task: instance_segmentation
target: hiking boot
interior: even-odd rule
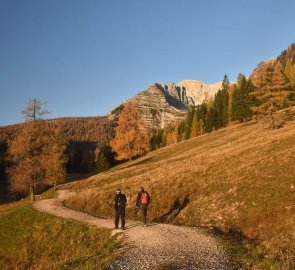
[[[118,227],[113,228],[116,229],[118,229]]]
[[[121,230],[125,230],[125,227],[121,227]]]

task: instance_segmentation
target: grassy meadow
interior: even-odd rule
[[[0,206],[0,269],[6,270],[11,269],[97,269],[103,269],[106,264],[120,254],[120,250],[121,240],[112,238],[110,230],[105,229],[101,229],[70,220],[66,220],[48,215],[40,212],[34,209],[27,199],[17,202]],[[37,199],[41,199],[52,198],[56,194],[51,190]]]
[[[283,128],[274,130],[267,129],[256,121],[235,125],[154,151],[140,158],[115,167],[108,171],[91,177],[85,180],[63,185],[76,191],[76,196],[68,199],[66,203],[69,207],[100,216],[113,217],[113,200],[116,188],[121,188],[128,198],[127,213],[127,219],[139,219],[135,206],[136,196],[139,188],[142,184],[151,195],[151,202],[148,214],[149,221],[173,223],[173,224],[214,228],[226,235],[235,235],[239,245],[234,246],[234,256],[238,256],[245,269],[295,269],[295,120],[286,123]]]

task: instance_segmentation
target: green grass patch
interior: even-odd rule
[[[0,223],[0,269],[99,269],[103,269],[106,264],[111,260],[115,259],[119,254],[121,249],[122,241],[111,237],[111,232],[107,229],[102,229],[92,226],[85,225],[76,221],[66,220],[48,215],[35,210],[28,202],[19,202],[17,206],[9,209],[1,216]]]
[[[41,194],[39,195],[34,196],[36,197],[36,201],[42,200],[53,199],[58,197],[57,191],[55,190],[53,189],[55,188],[51,188]]]

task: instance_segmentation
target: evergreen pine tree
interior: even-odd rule
[[[174,133],[177,139],[177,142],[179,142],[183,140],[184,140],[185,136],[185,121],[182,121],[180,122],[176,125]]]
[[[190,137],[192,126],[193,119],[195,110],[194,108],[190,108],[188,111],[188,112],[184,125],[184,138],[185,140],[190,138]]]
[[[96,163],[95,164],[95,168],[96,172],[99,172],[104,171],[108,169],[113,165],[115,156],[115,152],[114,154],[111,149],[108,145],[103,145],[99,151]]]
[[[226,127],[228,123],[229,117],[229,111],[228,107],[229,101],[229,95],[228,93],[230,84],[227,75],[225,75],[223,80],[221,94],[222,92],[222,99],[221,116],[221,127]]]
[[[198,109],[197,109],[194,111],[192,124],[190,137],[192,138],[198,136],[200,133],[200,129],[198,117]]]
[[[251,98],[250,93],[252,90],[252,86],[251,81],[246,79],[247,78],[243,75],[239,75],[238,80],[238,82],[235,87],[232,98],[232,107],[231,116],[232,120],[237,120],[241,122],[250,118],[252,114],[251,108],[250,108],[252,104],[251,105],[252,96]]]
[[[87,173],[92,171],[93,167],[93,161],[92,154],[90,150],[91,149],[86,148],[83,150],[82,159],[80,165],[80,172],[83,173]]]
[[[222,84],[222,88],[216,93],[213,104],[212,108],[213,110],[212,114],[213,116],[213,126],[215,130],[219,129],[219,128],[227,126],[229,118],[229,111],[228,107],[229,101],[229,97],[228,93],[229,87],[229,81],[227,75],[225,75]]]
[[[203,118],[200,118],[198,122],[199,124],[200,133],[199,134],[201,135],[205,133],[205,127]]]
[[[213,129],[214,124],[215,120],[214,121],[215,113],[213,107],[207,107],[205,119],[205,132],[207,132],[207,133],[212,131]]]

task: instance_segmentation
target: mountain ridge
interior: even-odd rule
[[[209,84],[196,80],[182,80],[177,84],[172,82],[168,83],[156,83],[150,86],[146,89],[140,92],[131,98],[125,101],[105,115],[112,120],[117,119],[125,102],[132,101],[138,109],[141,115],[141,117],[147,128],[155,129],[162,128],[167,125],[183,120],[189,107],[198,105],[214,96],[221,87],[223,82],[218,82],[214,84]]]

